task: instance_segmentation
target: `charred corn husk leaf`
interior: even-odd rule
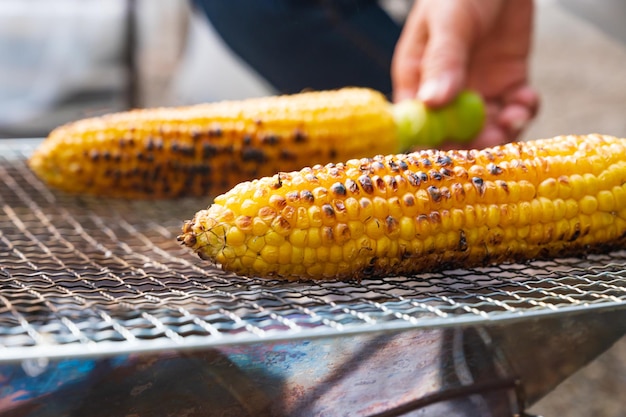
[[[428,119],[428,111],[420,108],[397,112],[381,93],[366,88],[346,88],[337,90],[206,104],[187,107],[136,110],[78,121],[55,129],[29,160],[33,171],[48,184],[69,192],[128,198],[169,198],[181,196],[214,196],[226,191],[239,182],[284,171],[296,170],[311,164],[341,161],[351,158],[398,152],[420,139],[419,123],[396,123],[396,118]],[[465,113],[445,110],[450,113],[449,120],[462,120]],[[454,107],[469,107],[466,100],[456,100]],[[463,122],[475,130],[475,124]]]
[[[288,279],[360,279],[367,276],[404,275],[444,268],[465,267],[581,253],[590,249],[603,249],[624,244],[626,232],[626,139],[597,135],[559,137],[505,145],[482,150],[458,151],[419,151],[408,154],[381,156],[313,167],[242,183],[217,198],[209,208],[198,212],[192,220],[186,222],[178,239],[204,259],[217,263],[224,269],[242,275]]]

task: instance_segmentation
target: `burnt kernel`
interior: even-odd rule
[[[415,204],[415,197],[411,194],[405,194],[403,197],[403,202],[405,206],[410,207],[414,206]]]
[[[102,152],[102,158],[106,161],[110,161],[111,159],[111,155],[109,151],[107,150],[106,150]]]
[[[421,171],[420,171],[416,174],[422,182],[424,182],[428,181],[429,177],[428,176],[425,172]]]
[[[462,184],[458,183],[453,183],[451,186],[451,195],[455,195],[454,196],[457,201],[462,201],[465,197],[465,190]]]
[[[502,180],[497,180],[496,183],[496,185],[503,189],[508,195],[509,192],[509,188],[507,182],[506,182]]]
[[[326,243],[334,242],[334,235],[333,228],[329,226],[326,226],[322,227],[322,238]]]
[[[280,142],[280,138],[276,135],[270,134],[261,138],[261,142],[264,144],[269,145],[271,146],[276,145]]]
[[[391,171],[398,172],[399,170],[398,164],[392,159],[388,161],[388,165]]]
[[[273,224],[274,225],[278,227],[280,229],[285,231],[289,231],[291,229],[291,225],[288,220],[279,215],[274,219]]]
[[[319,183],[319,180],[317,176],[313,174],[310,173],[305,175],[305,180],[310,183]]]
[[[301,200],[305,201],[311,204],[314,203],[315,199],[314,195],[308,190],[304,190],[300,192],[300,196]]]
[[[94,149],[90,151],[89,156],[91,160],[95,162],[99,160],[100,156],[99,152],[96,150]]]
[[[147,151],[151,151],[153,150],[155,146],[154,147],[154,142],[152,138],[150,136],[145,143],[145,148]]]
[[[493,153],[487,150],[483,150],[482,153],[489,161],[494,161],[495,159]]]
[[[330,186],[330,191],[337,196],[346,196],[347,194],[347,190],[345,186],[340,182],[336,182]]]
[[[392,233],[398,230],[399,226],[399,223],[397,219],[392,216],[387,216],[385,220],[386,229],[387,233]]]
[[[344,204],[343,200],[334,200],[333,205],[334,203],[335,209],[335,211],[340,213],[344,213],[346,210],[345,204]]]
[[[435,170],[431,170],[429,173],[430,180],[431,179],[436,181],[440,181],[444,178],[443,177],[440,172]]]
[[[185,156],[192,157],[195,155],[195,146],[191,145],[181,145],[179,148],[179,152],[183,155]]]
[[[300,130],[295,130],[293,136],[294,142],[299,143],[305,142],[307,138],[305,134],[305,133]]]
[[[399,160],[398,162],[398,166],[400,170],[404,171],[408,169],[408,164],[403,160]]]
[[[492,175],[498,175],[502,173],[503,171],[503,169],[497,165],[493,163],[489,163],[487,166],[487,171]]]
[[[335,218],[335,211],[331,205],[329,204],[324,204],[323,206],[322,204],[321,210],[324,216],[325,216],[328,218]]]
[[[194,165],[196,166],[194,168],[196,172],[202,175],[207,175],[211,173],[212,172],[212,168],[210,165],[206,164],[205,164]]]
[[[181,240],[184,245],[189,246],[193,246],[196,244],[197,240],[196,235],[193,233],[187,233],[187,234],[183,236],[179,236],[179,240]]]
[[[218,138],[222,136],[223,134],[222,128],[219,126],[215,126],[210,129],[209,129],[208,133],[209,137],[216,137]]]
[[[447,155],[438,155],[436,159],[436,164],[437,164],[443,167],[452,165],[452,159]]]
[[[442,194],[441,191],[438,187],[434,186],[430,186],[426,189],[429,195],[434,202],[440,202],[442,198]]]
[[[297,154],[289,150],[285,149],[281,149],[279,154],[279,158],[282,160],[291,161],[296,160],[298,156]]]
[[[338,237],[340,241],[346,241],[350,239],[351,237],[351,233],[350,229],[347,224],[341,223],[340,223],[336,225],[334,234]]]
[[[288,202],[293,203],[294,203],[300,200],[300,195],[298,191],[296,190],[294,191],[288,191],[290,192],[286,193],[285,198]]]
[[[250,145],[252,141],[252,137],[249,135],[247,134],[243,136],[242,140],[242,144],[246,146]]]
[[[570,238],[569,240],[570,242],[574,241],[580,237],[581,235],[580,223],[576,223],[574,228],[574,232]]]
[[[439,171],[439,172],[442,176],[446,178],[450,178],[453,176],[453,172],[450,170],[446,168],[441,168]]]
[[[331,148],[328,153],[328,154],[331,159],[335,159],[337,156],[337,150],[333,148]]]
[[[370,164],[371,172],[374,172],[381,171],[385,170],[385,165],[381,162],[377,160],[375,160]]]
[[[386,187],[386,184],[383,178],[376,176],[374,180],[375,188],[381,191],[385,191]]]
[[[205,159],[209,158],[215,155],[217,151],[216,147],[213,145],[209,143],[203,143],[202,148],[202,157]]]
[[[135,155],[137,160],[140,161],[144,160],[145,156],[144,155],[141,151],[137,151]]]
[[[276,176],[277,178],[277,180],[274,184],[273,182],[273,187],[274,189],[278,189],[282,187],[283,183],[282,182],[281,175],[279,172]]]
[[[459,235],[458,250],[464,252],[468,250],[468,246],[465,232],[462,230],[460,230]]]
[[[241,150],[241,157],[244,162],[249,162],[249,161],[253,162],[262,163],[267,160],[267,156],[263,150],[256,148],[246,148]]]
[[[428,216],[431,222],[435,224],[441,224],[442,222],[441,214],[437,211],[432,211]]]
[[[287,203],[286,199],[284,197],[274,194],[275,195],[271,195],[269,201],[270,205],[280,210],[281,210],[286,207]]]
[[[485,184],[483,179],[479,177],[473,177],[472,180],[472,182],[478,191],[481,196],[484,195],[485,189]]]
[[[416,187],[420,185],[421,184],[421,180],[417,174],[413,172],[409,172],[406,176],[407,179],[410,185]]]
[[[432,166],[432,162],[427,158],[423,158],[421,162],[424,167],[428,167]]]
[[[368,194],[372,194],[374,192],[374,188],[371,179],[368,175],[361,175],[358,179],[358,181],[360,185],[364,192]]]
[[[392,176],[387,175],[382,178],[385,182],[385,186],[389,188],[395,192],[398,190],[398,183],[397,179],[393,176]]]
[[[347,178],[345,185],[347,189],[350,193],[357,194],[358,194],[360,190],[359,189],[357,183],[353,180],[349,178],[348,180]]]
[[[190,130],[190,135],[192,139],[194,142],[198,140],[202,135],[200,129],[196,127],[192,127]]]

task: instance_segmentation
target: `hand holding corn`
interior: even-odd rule
[[[344,163],[321,165],[242,183],[217,198],[208,209],[199,211],[192,220],[186,222],[178,239],[204,259],[219,264],[223,269],[244,275],[292,280],[359,279],[370,276],[413,274],[435,269],[475,266],[572,254],[624,245],[626,237],[626,139],[597,135],[561,137],[506,145],[482,150],[444,151],[425,150],[411,153],[350,160]]]
[[[150,199],[186,196],[214,196],[226,191],[239,182],[284,171],[296,170],[315,163],[326,163],[379,154],[402,152],[416,145],[435,146],[445,140],[468,141],[480,131],[484,117],[482,101],[474,94],[465,91],[449,107],[439,110],[430,110],[420,103],[411,101],[397,105],[390,104],[381,93],[366,88],[345,88],[337,90],[206,104],[185,107],[136,110],[81,120],[55,129],[30,158],[29,165],[38,176],[50,185],[69,192],[113,197]]]

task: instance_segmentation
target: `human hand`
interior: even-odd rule
[[[530,50],[533,10],[533,0],[417,0],[408,17],[394,53],[391,72],[394,90],[394,102],[417,97],[431,107],[439,107],[449,103],[464,87],[480,93],[486,103],[487,117],[483,130],[475,140],[469,144],[474,147],[492,146],[516,139],[536,113],[539,101],[538,95],[528,84],[528,57]]]

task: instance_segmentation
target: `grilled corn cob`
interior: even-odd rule
[[[505,145],[482,150],[458,151],[418,151],[408,154],[381,156],[313,167],[242,183],[215,199],[213,204],[185,223],[178,239],[202,258],[219,264],[223,269],[244,275],[285,279],[358,279],[373,275],[403,275],[444,268],[465,267],[581,253],[589,249],[607,248],[625,244],[626,234],[626,139],[598,135],[568,136]]]
[[[55,129],[29,160],[33,171],[48,184],[70,192],[129,198],[163,198],[220,194],[242,181],[283,171],[295,170],[314,163],[324,163],[377,154],[398,152],[415,143],[430,144],[432,140],[424,137],[429,132],[420,132],[420,126],[431,117],[429,112],[418,104],[395,109],[381,93],[366,88],[346,88],[338,90],[214,103],[178,108],[145,109],[119,113],[78,121]],[[476,96],[466,92],[461,95],[451,107],[440,111],[463,125],[464,135],[452,134],[460,140],[474,136],[481,127],[482,117],[462,117],[468,114],[467,109],[477,108],[482,115],[482,104]],[[440,140],[444,137],[439,131],[435,139]]]

